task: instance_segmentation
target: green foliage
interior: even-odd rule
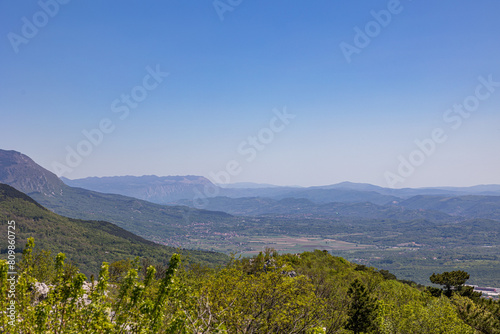
[[[379,273],[385,278],[383,279],[391,280],[395,280],[398,278],[393,274],[391,273],[387,270],[385,270],[381,269],[380,271],[379,269]]]
[[[432,299],[425,303],[410,301],[399,309],[385,304],[381,304],[379,329],[381,333],[402,333],[413,333],[432,334],[436,333],[473,334],[473,329],[467,325],[457,316],[455,308],[449,303],[447,299]]]
[[[259,333],[263,332],[280,333],[302,333],[307,330],[312,330],[320,325],[319,318],[322,302],[314,295],[314,288],[309,279],[304,276],[290,277],[283,274],[280,269],[275,267],[262,272],[249,275],[235,268],[225,269],[220,272],[201,289],[200,297],[203,302],[198,310],[196,326],[200,329],[207,327],[213,330],[224,328],[230,333]],[[206,316],[211,314],[211,319]]]
[[[470,277],[468,273],[464,271],[453,271],[451,272],[445,272],[438,274],[433,273],[430,277],[430,281],[435,284],[443,285],[445,289],[445,293],[447,296],[451,296],[452,289],[456,291],[460,290],[465,283]]]
[[[137,267],[137,259],[134,261],[129,258],[129,259],[120,260],[114,262],[109,265],[109,270],[110,282],[114,283],[118,283],[119,282],[127,275],[130,270],[136,267]]]
[[[356,334],[370,331],[373,327],[373,324],[377,307],[376,298],[371,298],[364,284],[359,279],[355,279],[351,284],[347,292],[347,293],[350,298],[350,303],[348,311],[348,317],[346,328],[353,331]]]
[[[444,333],[473,334],[473,330],[462,321],[448,298],[437,298],[404,284],[391,280],[380,283],[375,292],[379,299],[376,323],[378,332],[384,334],[388,333],[395,334],[418,333],[426,334]]]
[[[388,279],[373,268],[356,265],[322,251],[280,255],[270,248],[252,258],[235,258],[224,268],[216,269],[199,266],[183,266],[179,254],[172,255],[168,266],[161,274],[155,267],[144,262],[127,260],[110,265],[102,263],[97,280],[89,282],[84,275],[65,262],[65,255],[61,253],[48,261],[46,252],[42,252],[46,269],[40,273],[35,270],[38,256],[34,249],[34,241],[30,238],[19,265],[15,299],[17,312],[15,323],[11,325],[5,313],[0,313],[0,332],[11,333],[222,333],[372,333],[394,334],[413,333],[456,333],[461,334],[498,333],[499,304],[481,299],[474,300],[462,295],[454,295],[450,298],[436,297],[393,279]],[[0,260],[0,307],[7,308],[7,262]],[[117,268],[116,280],[111,282],[111,267]],[[48,292],[41,293],[40,285],[46,283]]]
[[[451,298],[451,300],[456,307],[459,315],[463,320],[467,324],[480,333],[495,334],[500,333],[500,304],[485,300],[479,300],[474,301],[466,297],[455,294]]]
[[[0,261],[0,290],[1,294],[0,307],[6,309],[7,304],[14,300],[16,307],[15,320],[10,319],[2,312],[0,316],[0,332],[5,333],[130,333],[170,333],[168,324],[178,322],[174,315],[168,312],[172,309],[166,304],[177,284],[174,278],[180,263],[180,257],[177,253],[172,255],[166,275],[160,282],[155,279],[155,268],[150,266],[144,279],[140,280],[135,268],[130,269],[119,285],[109,285],[109,265],[103,262],[97,282],[87,283],[85,274],[65,270],[64,254],[59,253],[53,261],[52,284],[46,285],[48,291],[44,296],[40,295],[39,287],[41,283],[33,275],[33,266],[35,262],[33,255],[34,241],[32,237],[28,242],[18,269],[18,281],[16,287],[16,299],[7,300],[7,264],[5,260]]]

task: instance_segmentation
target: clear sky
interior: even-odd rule
[[[457,186],[500,183],[500,2],[495,0],[389,1],[355,1],[225,0],[209,1],[51,0],[31,1],[0,0],[0,148],[20,151],[51,171],[72,179],[90,176],[135,175],[203,175],[215,181],[271,183],[281,185],[323,185],[348,181],[398,187]]]

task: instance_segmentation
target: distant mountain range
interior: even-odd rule
[[[62,182],[57,176],[38,165],[28,157],[18,152],[0,150],[0,182],[8,184],[25,193],[53,211],[73,218],[106,220],[140,235],[160,242],[179,234],[185,234],[185,223],[195,221],[200,223],[221,220],[233,221],[231,215],[248,216],[279,214],[357,217],[372,219],[394,219],[404,221],[416,219],[426,219],[432,221],[445,221],[457,216],[493,219],[500,219],[500,185],[484,185],[460,188],[446,187],[441,188],[393,189],[367,184],[345,182],[333,185],[312,187],[288,187],[246,183],[220,187],[201,176],[121,176],[72,180],[64,178]],[[204,197],[201,211],[193,200],[205,192],[207,187],[218,192],[217,197]]]
[[[195,194],[195,189],[202,189],[206,185],[212,185],[208,179],[200,176],[169,176],[161,177],[151,175],[138,177],[132,176],[110,177],[92,177],[81,179],[71,180],[66,178],[62,178],[63,182],[67,185],[86,189],[104,193],[118,194],[137,198],[155,203],[163,204],[175,201],[181,199],[192,198]]]
[[[411,209],[428,210],[434,210],[446,213],[452,216],[459,216],[500,220],[500,196],[475,196],[471,195],[454,197],[444,196],[427,196],[419,195],[408,199],[400,203],[401,206]]]
[[[371,191],[386,195],[404,198],[420,195],[447,195],[451,196],[468,195],[500,196],[500,185],[479,185],[468,187],[436,187],[414,188],[404,188],[398,189],[390,188],[386,188],[369,184],[363,183],[342,182],[342,183],[326,186],[312,187],[310,188],[331,189],[346,189],[362,191]]]
[[[105,193],[110,193],[133,197],[160,204],[171,204],[180,200],[191,200],[190,206],[195,207],[194,201],[202,196],[206,198],[205,193],[211,194],[215,191],[218,195],[232,198],[253,197],[263,197],[276,199],[291,198],[305,198],[317,203],[342,202],[356,203],[371,202],[377,204],[385,204],[400,199],[395,196],[383,194],[373,191],[360,190],[334,186],[301,188],[302,187],[283,187],[264,184],[240,183],[235,185],[221,186],[215,185],[202,176],[168,176],[164,177],[152,176],[117,176],[99,178],[95,177],[72,180],[66,178],[62,179],[67,185]],[[205,190],[208,185],[210,191]],[[183,201],[187,206],[189,202]]]
[[[391,189],[368,184],[345,182],[333,185],[310,187],[289,187],[250,183],[240,183],[232,185],[216,186],[203,176],[169,176],[165,177],[149,176],[117,176],[113,177],[79,179],[75,180],[63,179],[66,184],[104,193],[114,193],[142,199],[161,204],[182,205],[210,210],[222,211],[235,215],[251,215],[287,213],[312,213],[324,215],[341,215],[377,218],[388,215],[399,215],[399,219],[417,216],[423,217],[434,216],[438,212],[453,216],[462,215],[498,219],[500,214],[496,212],[497,202],[500,197],[500,185],[481,185],[469,187],[452,187]],[[217,193],[217,197],[203,196],[206,186]],[[428,214],[410,212],[406,209],[432,211]],[[369,211],[366,205],[355,205],[353,204],[374,203]],[[199,199],[200,193],[203,197],[201,206]],[[340,205],[339,203],[351,204],[353,205]]]

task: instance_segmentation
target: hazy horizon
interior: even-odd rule
[[[367,183],[384,187],[405,188],[500,184],[500,113],[500,45],[498,41],[500,3],[490,0],[472,3],[464,0],[429,3],[407,0],[391,0],[362,3],[320,1],[308,3],[249,1],[209,1],[194,4],[170,1],[141,4],[131,1],[83,2],[55,0],[20,2],[10,0],[0,3],[0,60],[0,101],[2,148],[19,151],[50,171],[70,179],[123,175],[201,175],[216,183],[222,179],[230,183],[249,182],[282,185],[317,186],[344,182]]]
[[[268,186],[287,187],[317,187],[334,185],[344,183],[364,184],[378,186],[385,188],[389,188],[386,186],[363,182],[353,182],[346,180],[331,184],[307,184],[303,185],[295,184],[276,184],[264,183],[249,181],[244,181],[225,184],[215,183],[207,177],[207,179],[216,185],[221,186],[230,186],[247,184],[256,185]],[[75,180],[89,178],[101,178],[124,177],[147,177],[152,176],[161,178],[164,177],[175,177],[198,176],[202,176],[200,175],[187,174],[181,175],[182,174],[170,175],[156,175],[152,174],[136,175],[124,174],[126,175],[115,175],[93,176],[89,176],[81,178],[66,178],[73,181]],[[461,186],[453,186],[445,185],[429,187],[403,187],[395,188],[393,189],[414,188],[414,189],[421,188],[455,188],[483,186],[500,186],[500,184],[471,184],[473,185]]]

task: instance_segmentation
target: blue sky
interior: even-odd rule
[[[285,185],[325,185],[344,181],[363,182],[394,187],[459,186],[500,182],[500,42],[500,3],[494,0],[394,1],[267,1],[231,0],[203,1],[79,1],[57,0],[23,1],[5,0],[0,2],[0,114],[1,148],[20,151],[51,171],[72,179],[90,176],[133,175],[216,175],[230,182],[258,182]],[[466,103],[470,111],[453,111],[454,106]],[[87,139],[83,130],[95,136]]]

